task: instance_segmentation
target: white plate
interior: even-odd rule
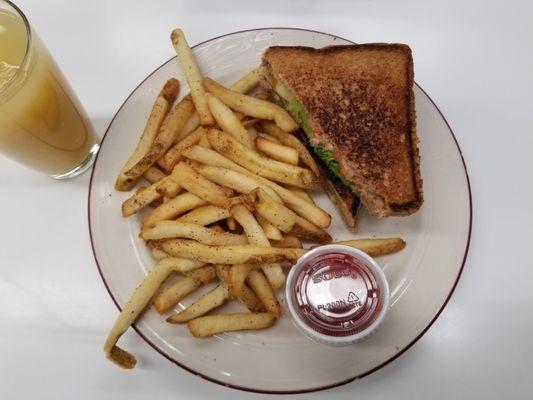
[[[311,341],[300,333],[286,315],[272,328],[265,331],[225,334],[202,340],[192,338],[185,326],[170,325],[153,310],[149,309],[136,324],[136,330],[149,344],[170,360],[190,371],[215,382],[241,389],[265,392],[299,392],[317,390],[339,385],[367,375],[394,359],[413,344],[429,327],[443,309],[455,287],[465,261],[469,243],[471,219],[471,204],[468,178],[459,147],[447,123],[435,105],[420,87],[415,86],[417,118],[425,196],[425,203],[419,212],[409,217],[377,219],[367,214],[362,215],[359,226],[359,236],[402,236],[408,243],[403,252],[378,259],[391,283],[392,307],[386,322],[375,335],[362,343],[342,348],[331,348]],[[138,235],[140,217],[121,218],[121,203],[130,195],[113,190],[116,174],[134,147],[156,96],[165,81],[174,75],[183,83],[182,94],[188,90],[177,60],[173,58],[149,75],[130,95],[110,123],[94,166],[89,193],[89,213],[90,233],[96,262],[108,291],[119,308],[124,305],[128,297],[154,264]],[[203,73],[228,85],[259,63],[262,52],[271,45],[298,45],[318,47],[349,43],[344,39],[323,33],[291,29],[259,29],[230,34],[204,42],[193,49]],[[339,215],[325,195],[318,195],[317,202],[334,216],[330,231],[335,241],[353,237],[344,226]],[[224,311],[240,308],[237,304],[225,306]],[[179,307],[186,305],[192,300],[188,297]]]

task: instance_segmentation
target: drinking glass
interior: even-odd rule
[[[99,149],[98,141],[92,126],[82,106],[48,51],[19,8],[8,0],[0,0],[0,151],[8,157],[36,170],[41,171],[57,179],[71,178],[80,174],[90,167]]]

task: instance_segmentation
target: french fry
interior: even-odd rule
[[[261,301],[249,287],[244,283],[238,294],[235,298],[245,305],[251,312],[257,312],[266,311]],[[227,283],[229,288],[231,286],[229,273],[231,267],[228,265],[216,265],[216,273],[218,277],[221,281]],[[231,288],[230,293],[231,295]]]
[[[159,314],[164,314],[189,294],[193,292],[202,285],[210,282],[215,278],[216,274],[215,268],[212,266],[207,266],[195,270],[189,273],[189,275],[179,280],[178,280],[155,296],[153,302],[154,306]]]
[[[195,208],[206,204],[206,201],[191,193],[187,192],[179,195],[174,198],[169,200],[153,210],[151,212],[143,221],[143,227],[149,228],[155,225],[158,221],[174,219],[181,214]]]
[[[160,158],[169,149],[173,142],[176,133],[180,131],[192,112],[193,106],[191,100],[183,99],[172,109],[163,122],[156,137],[155,138],[149,151],[145,156],[124,173],[128,178],[135,179],[140,176]]]
[[[276,318],[279,318],[281,314],[281,309],[272,287],[269,283],[264,274],[261,271],[251,270],[248,275],[246,281],[250,287],[260,299],[265,307],[267,311],[271,312]]]
[[[296,130],[298,126],[288,113],[287,111],[273,103],[250,96],[242,94],[226,88],[210,78],[205,78],[203,82],[205,88],[216,96],[229,107],[246,115],[262,119],[273,120],[282,129],[289,132]]]
[[[206,93],[207,102],[211,113],[219,126],[236,140],[248,148],[253,148],[253,143],[250,138],[246,129],[235,115],[232,110],[221,101],[217,97],[210,93]]]
[[[198,143],[199,146],[207,148],[211,148],[211,146],[207,138],[206,134],[203,134],[201,138]]]
[[[357,239],[346,241],[335,242],[335,244],[340,244],[356,248],[364,252],[373,257],[376,257],[393,253],[397,252],[403,249],[406,245],[405,241],[400,238],[377,238],[373,239]]]
[[[254,97],[261,100],[269,100],[270,98],[270,93],[263,91],[255,94],[254,93]]]
[[[175,221],[159,221],[152,227],[143,229],[139,237],[145,240],[156,240],[172,238],[181,238],[192,239],[204,244],[224,246],[225,245],[243,245],[248,243],[247,238],[242,235],[238,235],[226,232],[218,232],[217,230],[194,224]]]
[[[240,193],[247,194],[251,192],[258,187],[264,190],[265,193],[275,201],[281,203],[282,201],[276,192],[256,179],[250,177],[234,170],[224,168],[207,166],[203,165],[195,168],[199,173],[211,181],[222,186],[228,187]]]
[[[244,128],[245,127],[247,129],[248,133],[252,140],[256,137],[250,132],[251,129],[255,130],[254,126],[260,121],[259,119],[255,118],[247,118],[241,121],[241,122]]]
[[[299,160],[299,156],[297,151],[291,147],[286,146],[276,143],[265,138],[260,136],[255,139],[255,144],[256,148],[271,158],[285,163],[297,166]]]
[[[231,313],[227,314],[222,314],[197,318],[189,321],[188,326],[189,330],[194,337],[203,338],[215,335],[219,333],[231,331],[250,330],[266,329],[274,324],[276,318],[270,313]]]
[[[135,149],[120,172],[115,183],[115,190],[124,191],[130,190],[137,178],[128,176],[125,173],[147,155],[151,148],[155,138],[168,112],[179,92],[179,81],[171,77],[165,84],[158,96],[154,104],[138,143]]]
[[[205,91],[202,84],[203,77],[197,64],[191,49],[189,46],[181,29],[174,29],[171,34],[171,39],[179,61],[191,91],[191,95],[200,121],[202,125],[210,125],[214,124],[214,120],[209,110],[205,96]]]
[[[310,222],[299,216],[291,210],[282,204],[272,201],[269,196],[264,193],[261,189],[256,189],[254,192],[257,196],[258,201],[254,205],[256,212],[283,232],[299,237],[306,240],[322,243],[327,243],[331,242],[331,236],[323,229],[314,225]]]
[[[271,247],[270,243],[261,227],[249,210],[243,205],[237,205],[230,208],[230,213],[239,223],[242,226],[250,244],[265,247]],[[284,283],[286,278],[279,264],[265,264],[261,266],[271,285],[275,288],[280,288]],[[233,288],[237,294],[239,289],[239,287]]]
[[[196,224],[202,226],[206,226],[226,218],[230,216],[229,210],[227,209],[211,205],[204,205],[206,206],[199,207],[182,216],[177,219],[179,222]]]
[[[104,346],[104,351],[107,357],[124,368],[133,368],[136,362],[135,357],[124,350],[119,348],[116,344],[125,331],[128,329],[144,310],[152,297],[162,284],[172,272],[178,269],[199,263],[181,259],[164,259],[159,262],[149,273],[135,290],[122,310],[109,333]]]
[[[304,190],[299,188],[291,187],[289,187],[285,188],[295,195],[305,200],[306,200],[312,204],[315,204],[311,196]]]
[[[324,230],[314,225],[310,222],[301,217],[296,215],[296,223],[288,233],[295,236],[311,242],[317,242],[323,244],[331,243],[332,239],[330,235]]]
[[[298,152],[300,160],[318,177],[321,176],[319,168],[314,159],[307,149],[305,145],[300,142],[295,136],[281,129],[275,124],[269,121],[261,121],[261,127],[264,131],[272,136],[278,140],[283,144],[290,147],[294,148]]]
[[[173,176],[176,176],[178,183],[191,193],[194,194],[208,203],[224,208],[228,208],[230,204],[230,200],[219,186],[201,175],[189,166],[182,162],[176,165],[173,172]]]
[[[246,147],[234,139],[231,135],[216,129],[211,129],[208,134],[208,138],[213,148],[217,151],[241,166],[258,175],[267,178],[280,182],[303,188],[312,188],[317,186],[320,182],[311,170],[273,160],[261,155],[254,150]]]
[[[197,146],[193,146],[181,153],[188,158],[202,163],[206,165],[231,169],[253,178],[269,187],[275,191],[287,206],[298,214],[321,228],[327,228],[331,222],[331,216],[319,207],[306,201],[285,188],[267,179],[252,173],[214,150],[204,148]]]
[[[245,94],[251,91],[256,88],[259,84],[260,80],[264,74],[264,67],[260,66],[250,71],[242,77],[229,88],[236,92]]]
[[[258,135],[258,133],[254,126],[247,128],[248,135],[249,135],[253,143],[255,143],[255,139]]]
[[[172,198],[178,195],[182,190],[181,186],[170,176],[169,178],[164,180],[160,185],[158,185],[156,189],[158,193],[168,198]]]
[[[248,274],[251,270],[257,267],[256,265],[248,264],[235,264],[230,267],[229,273],[229,278],[228,283],[230,294],[234,297],[239,296],[243,289],[245,285],[245,281]]]
[[[230,297],[228,288],[226,283],[223,282],[215,288],[202,296],[192,304],[180,312],[167,318],[167,322],[172,323],[183,323],[195,318],[197,318],[218,307],[225,303]]]
[[[262,132],[258,132],[258,136],[259,136],[265,139],[272,141],[272,142],[280,144],[281,142],[279,140],[272,136],[266,133]]]
[[[304,253],[304,249],[281,248],[263,247],[251,245],[221,246],[211,246],[185,239],[169,239],[162,242],[162,249],[166,252],[175,257],[181,257],[208,263],[219,264],[262,264],[288,261],[289,262],[295,261]]]
[[[235,231],[239,228],[238,227],[237,223],[233,217],[229,216],[226,219],[226,224],[229,230],[231,231]],[[228,211],[229,213],[229,210]]]
[[[161,197],[161,194],[157,191],[157,187],[166,179],[165,177],[162,181],[154,183],[143,190],[139,191],[134,194],[129,198],[123,202],[122,207],[122,216],[125,217],[131,216]]]
[[[171,256],[162,250],[155,248],[151,248],[153,249],[150,249],[151,254],[154,259],[158,261]]]
[[[150,207],[156,207],[163,203],[163,198],[161,197],[160,197],[156,199],[149,204]],[[145,186],[139,186],[135,192],[135,196],[141,196],[141,193],[147,189],[147,187]]]
[[[303,246],[300,240],[300,239],[295,236],[290,235],[286,235],[284,234],[282,239],[278,241],[272,241],[271,244],[273,247],[284,248],[303,248]]]
[[[181,154],[183,150],[189,147],[197,144],[206,133],[207,131],[204,127],[199,127],[194,131],[184,138],[179,142],[173,145],[158,161],[158,165],[165,171],[170,172],[174,167],[182,158]]]
[[[197,129],[200,125],[200,122],[198,114],[195,110],[185,124],[181,130],[177,133],[173,144],[175,144],[181,141],[187,136]]]
[[[152,184],[162,180],[163,179],[167,176],[167,174],[159,169],[159,168],[152,166],[143,174],[143,176],[146,180]]]
[[[255,217],[257,221],[261,227],[264,232],[266,236],[269,240],[282,240],[283,237],[281,231],[258,213],[255,213]]]

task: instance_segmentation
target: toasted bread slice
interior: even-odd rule
[[[422,182],[419,165],[418,139],[416,134],[413,86],[413,65],[410,47],[402,44],[365,44],[361,45],[335,46],[318,49],[303,47],[270,47],[263,55],[267,84],[277,92],[280,87],[289,92],[305,111],[307,124],[312,132],[311,145],[315,146],[320,143],[332,152],[339,164],[342,174],[351,182],[363,203],[371,213],[379,217],[410,214],[419,209],[423,201]]]

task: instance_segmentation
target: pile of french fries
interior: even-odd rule
[[[115,186],[116,190],[127,191],[139,187],[122,205],[122,216],[129,217],[145,209],[151,210],[143,216],[140,234],[157,263],[133,294],[116,321],[105,343],[104,350],[108,357],[122,367],[133,368],[136,358],[116,345],[121,336],[151,303],[160,314],[167,314],[167,322],[175,324],[187,323],[191,335],[201,338],[228,331],[262,329],[272,326],[282,313],[276,293],[285,283],[285,268],[290,268],[305,251],[301,241],[323,244],[332,240],[326,229],[331,223],[330,215],[314,203],[306,190],[320,186],[321,180],[318,168],[305,146],[290,133],[298,126],[286,111],[268,100],[268,94],[262,92],[251,94],[257,88],[263,73],[261,67],[254,69],[228,88],[202,75],[181,30],[177,29],[170,35],[191,92],[175,104],[181,84],[174,78],[168,80],[158,95],[136,148],[118,175]],[[406,243],[398,238],[382,239],[358,239],[342,243],[377,256],[401,250]],[[175,306],[205,284],[216,282],[216,287],[176,313]],[[205,315],[230,300],[241,302],[245,311],[240,313]],[[181,278],[165,285],[168,277],[180,273]],[[145,180],[150,185],[138,185]]]

